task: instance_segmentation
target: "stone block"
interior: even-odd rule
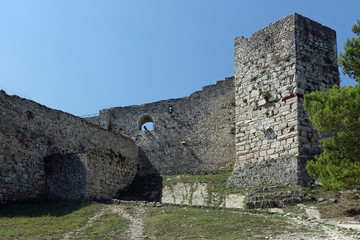
[[[9,177],[5,177],[4,179],[5,183],[12,183],[13,181],[13,179]]]
[[[274,154],[275,150],[275,149],[272,148],[272,149],[267,150],[267,154],[269,155]]]
[[[270,144],[272,145],[269,147],[273,148],[277,148],[276,147],[280,146],[280,141],[276,141]]]
[[[299,87],[298,87],[294,89],[294,91],[296,94],[300,94],[301,95],[305,94],[305,90]]]
[[[225,199],[225,207],[228,208],[241,208],[239,209],[245,208],[245,204],[246,196],[242,194],[229,194]]]

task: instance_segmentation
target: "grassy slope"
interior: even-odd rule
[[[128,221],[106,210],[110,206],[103,204],[78,202],[74,201],[42,201],[44,202],[21,203],[6,205],[0,205],[0,239],[61,239],[68,235],[70,239],[127,239],[125,233],[129,226]],[[144,234],[154,239],[233,239],[262,238],[266,236],[273,236],[285,232],[303,232],[309,231],[300,227],[287,224],[287,220],[283,217],[264,214],[253,214],[223,209],[207,209],[172,207],[164,207],[162,208],[145,208],[146,213],[144,218],[145,230]],[[101,211],[105,212],[90,225],[88,220]],[[134,214],[134,207],[120,206],[130,214]]]
[[[65,233],[72,232],[82,228],[87,223],[88,219],[92,217],[104,207],[104,204],[91,203],[78,201],[38,201],[34,202],[10,204],[0,205],[0,239],[59,239],[63,238]],[[79,234],[75,239],[91,239],[90,236],[95,237],[92,239],[99,239],[95,236],[106,236],[107,232],[122,231],[128,224],[127,220],[121,218],[110,213],[106,213],[95,221],[93,225],[85,230],[85,234]]]
[[[37,201],[33,202],[6,204],[0,204],[0,239],[61,239],[68,235],[70,239],[127,239],[126,232],[129,228],[129,221],[107,210],[108,205],[91,202],[71,201]],[[253,239],[273,236],[286,232],[307,232],[315,231],[298,226],[290,225],[285,217],[270,215],[264,213],[242,212],[225,209],[202,209],[187,207],[163,207],[161,208],[145,208],[145,215],[143,220],[145,225],[145,235],[153,239]],[[343,218],[354,219],[355,215],[360,215],[360,192],[350,191],[342,194],[338,193],[340,197],[336,203],[314,202],[306,204],[317,206],[323,217],[334,218]],[[226,181],[229,175],[225,174],[222,175],[207,175],[195,176],[191,175],[171,176],[164,176],[164,185],[170,186],[178,182],[193,183],[208,183],[210,193],[220,196],[230,193],[251,191],[251,189],[244,189],[226,188]],[[136,206],[121,206],[129,215],[134,215]],[[285,212],[301,212],[297,206],[286,208]],[[318,197],[334,194],[321,190],[316,193]],[[105,212],[89,225],[89,220],[101,211]]]
[[[291,225],[289,225],[284,217],[276,216],[270,216],[266,214],[253,214],[243,213],[226,209],[209,209],[187,208],[172,207],[163,209],[160,213],[157,209],[149,209],[149,217],[145,220],[147,233],[157,239],[259,239],[264,239],[265,236],[274,236],[286,232],[307,232],[314,231]]]

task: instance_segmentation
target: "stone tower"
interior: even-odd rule
[[[256,32],[248,39],[241,37],[235,38],[235,90],[236,112],[236,157],[234,171],[228,184],[242,187],[266,184],[305,184],[309,181],[305,168],[306,161],[319,152],[319,135],[312,127],[304,110],[304,94],[325,87],[330,87],[339,83],[339,76],[337,62],[336,32],[331,29],[302,16],[294,13]]]

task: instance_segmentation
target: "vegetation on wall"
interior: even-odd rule
[[[327,136],[320,141],[323,153],[315,157],[316,161],[310,161],[306,168],[310,176],[321,182],[326,189],[338,190],[356,188],[360,189],[360,95],[360,85],[354,87],[350,86],[344,87],[335,86],[330,89],[314,92],[305,96],[305,108],[309,115],[309,118],[315,128]],[[357,38],[348,39],[344,47],[344,53],[341,53],[338,61],[343,68],[343,72],[358,81],[360,80],[360,20],[355,24],[351,30],[357,35]]]

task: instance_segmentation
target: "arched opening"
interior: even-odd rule
[[[153,120],[151,116],[148,115],[144,115],[140,117],[138,123],[138,130],[142,130],[146,131],[146,130],[150,131],[155,129],[154,121]]]

